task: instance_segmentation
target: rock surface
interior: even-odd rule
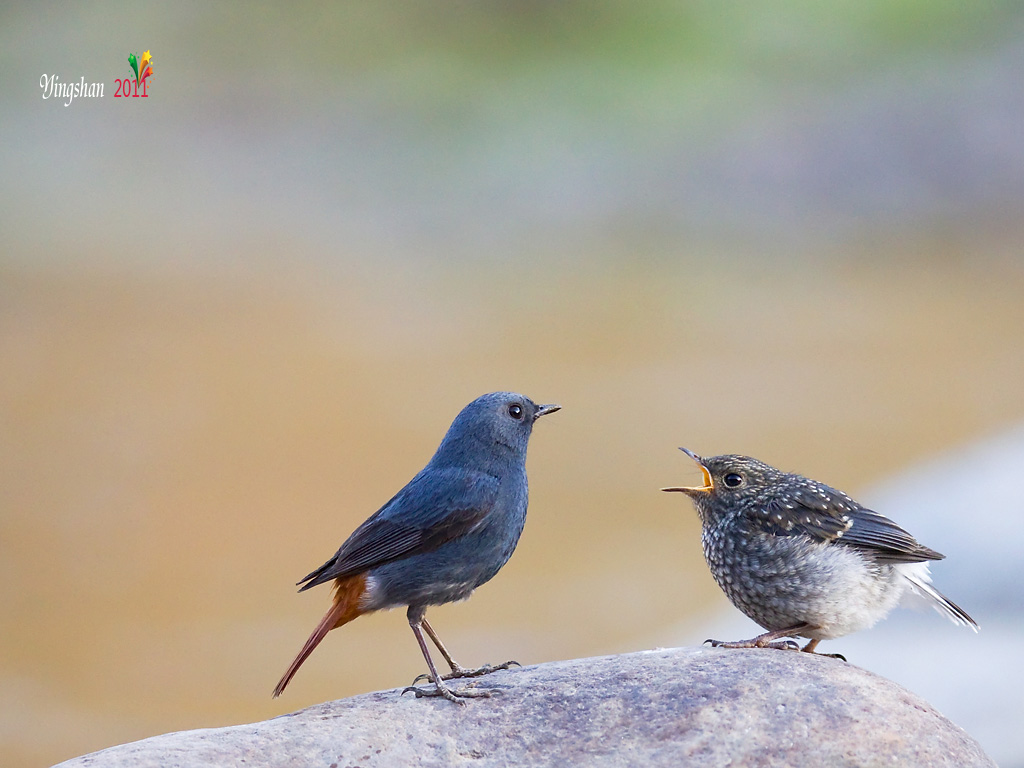
[[[312,765],[341,767],[354,766],[516,765],[651,766],[708,765],[995,766],[971,737],[919,698],[883,678],[837,660],[778,650],[731,650],[702,647],[661,650],[551,663],[494,673],[468,684],[498,691],[491,699],[474,699],[459,707],[441,699],[420,699],[396,689],[330,702],[259,723],[173,733],[111,748],[62,763],[66,767],[251,765],[255,766]]]

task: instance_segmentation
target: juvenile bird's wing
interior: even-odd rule
[[[821,541],[834,541],[844,536],[852,526],[852,513],[859,505],[843,493],[805,478],[797,478],[781,491],[775,490],[764,503],[752,505],[745,516],[752,526],[779,536],[806,535]]]
[[[389,501],[354,531],[332,558],[300,581],[301,591],[333,579],[352,575],[391,561],[436,549],[442,545],[467,533],[482,522],[495,503],[499,483],[496,477],[483,473],[456,468],[428,469],[422,471]]]
[[[808,535],[816,539],[852,547],[860,550],[879,562],[914,562],[942,559],[942,555],[920,544],[906,531],[890,519],[872,510],[863,507],[842,492],[819,483],[801,478],[802,480],[749,516],[754,524],[776,535]]]
[[[943,555],[917,542],[915,538],[890,519],[870,509],[859,507],[851,513],[852,523],[850,528],[842,537],[839,543],[864,550],[879,562],[906,563],[945,559]]]

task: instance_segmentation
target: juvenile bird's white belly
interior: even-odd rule
[[[807,632],[806,636],[818,639],[831,639],[869,628],[887,615],[900,601],[908,584],[892,565],[871,564],[854,550],[844,547],[825,547],[825,556],[820,563],[827,567],[828,576],[819,593],[807,602],[805,621],[821,629]]]
[[[818,627],[800,634],[814,639],[830,639],[871,627],[890,612],[899,602],[909,584],[894,566],[874,563],[851,548],[785,536],[769,536],[736,538],[711,534],[704,537],[705,554],[714,577],[731,601],[750,618],[768,630],[776,630],[802,624]]]

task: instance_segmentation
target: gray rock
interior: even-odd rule
[[[495,673],[470,684],[501,691],[492,699],[475,699],[460,707],[439,699],[418,700],[395,689],[330,702],[259,723],[168,734],[101,751],[60,764],[64,766],[262,766],[309,765],[345,767],[460,765],[676,766],[690,765],[994,766],[972,738],[922,700],[884,678],[837,660],[778,650],[726,650],[701,647],[661,650],[552,663]]]

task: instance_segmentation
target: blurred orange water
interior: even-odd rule
[[[852,491],[914,460],[1023,417],[1024,271],[1010,262],[882,254],[816,265],[666,258],[635,264],[595,260],[587,265],[411,263],[402,269],[227,269],[164,271],[5,267],[0,274],[0,474],[0,616],[0,736],[7,766],[46,763],[159,732],[261,719],[323,700],[410,682],[423,664],[401,613],[365,617],[329,637],[279,701],[269,690],[327,606],[327,590],[296,595],[293,582],[326,559],[354,528],[422,467],[460,406],[487,390],[511,388],[565,409],[537,426],[530,450],[531,509],[523,540],[506,569],[467,603],[431,610],[432,623],[464,665],[515,658],[526,663],[704,640],[687,631],[686,619],[724,601],[704,569],[693,510],[657,488],[696,478],[676,445],[706,453],[745,452]]]

